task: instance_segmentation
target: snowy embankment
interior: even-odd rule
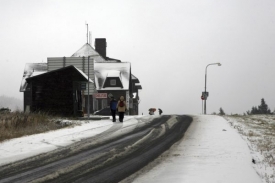
[[[258,174],[261,178],[263,182],[268,183],[275,183],[275,116],[271,115],[253,115],[251,116],[226,116],[224,117],[234,129],[236,129],[244,140],[246,141],[251,153],[252,158],[255,160],[255,164],[253,164],[254,169],[256,170]]]

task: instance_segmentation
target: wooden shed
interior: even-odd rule
[[[66,116],[71,115],[78,115],[82,114],[82,99],[81,86],[85,85],[88,81],[88,76],[80,70],[74,66],[69,66],[44,73],[36,76],[30,77],[26,79],[27,82],[30,87],[31,102],[30,103],[30,112],[41,111],[48,112],[54,114]],[[94,82],[89,79],[90,84]]]

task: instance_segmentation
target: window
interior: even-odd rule
[[[97,99],[93,99],[93,109],[94,111],[98,110],[98,100]],[[91,108],[91,107],[90,106],[90,108]]]
[[[107,99],[102,99],[102,108],[107,108],[108,107],[107,104]]]
[[[110,79],[110,84],[111,86],[115,86],[116,84],[116,79]]]

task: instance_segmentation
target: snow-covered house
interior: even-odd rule
[[[71,66],[84,73],[83,76],[87,76],[91,81],[92,83],[85,82],[85,80],[81,80],[80,87],[81,85],[81,94],[82,110],[87,114],[88,102],[88,97],[89,99],[90,113],[97,110],[108,107],[111,95],[117,98],[122,95],[125,97],[130,109],[128,114],[133,115],[138,114],[138,103],[139,99],[137,90],[142,89],[137,78],[131,74],[131,64],[116,59],[110,58],[106,56],[106,48],[107,44],[105,38],[100,38],[95,40],[95,50],[90,44],[86,43],[70,57],[48,57],[46,67],[44,66],[44,72],[50,72]],[[26,98],[26,103],[25,98],[27,94],[24,88],[19,90],[24,93],[24,109],[28,108],[26,105],[30,103],[30,98]],[[22,81],[25,83],[27,77],[33,77],[33,74],[24,74]],[[60,77],[51,73],[50,75],[41,75],[40,79],[47,76]],[[31,79],[27,79],[28,82],[34,81]],[[56,88],[60,88],[57,84]],[[31,70],[26,73],[31,73]],[[62,73],[61,71],[56,73]]]
[[[131,74],[131,64],[128,62],[115,62],[111,63],[105,62],[101,62],[103,63],[95,63],[95,80],[96,90],[100,93],[104,93],[108,96],[112,96],[118,100],[120,96],[124,96],[126,100],[127,105],[129,109],[129,114],[133,115],[137,115],[138,113],[138,104],[139,100],[138,93],[138,89],[141,89],[141,87],[138,87],[134,84],[139,83],[139,82],[137,78]],[[107,105],[107,99],[105,100],[101,100],[101,106],[104,107]],[[99,104],[95,104],[93,105],[97,105]]]

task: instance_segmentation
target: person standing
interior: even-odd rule
[[[159,114],[160,116],[163,112],[159,107],[158,111],[159,109]]]
[[[110,105],[111,115],[112,113],[113,122],[116,122],[116,116],[117,102],[114,98],[115,97],[111,97]]]
[[[117,108],[119,115],[119,121],[122,122],[123,122],[124,116],[125,113],[127,109],[126,102],[124,100],[124,96],[121,96],[117,104]]]

